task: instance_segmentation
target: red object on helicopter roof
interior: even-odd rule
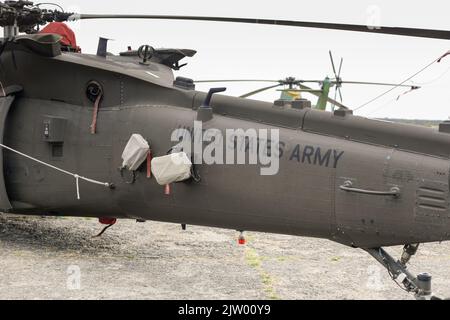
[[[73,50],[77,52],[81,52],[81,48],[77,47],[75,32],[74,34],[73,30],[64,23],[60,22],[54,22],[50,23],[42,29],[39,33],[56,34],[60,35],[62,38],[60,42],[64,46],[70,47]]]

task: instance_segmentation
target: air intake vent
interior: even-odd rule
[[[440,224],[442,219],[446,217],[449,199],[448,196],[448,185],[442,183],[427,181],[417,190],[416,205],[415,211],[416,221],[421,221],[423,222]]]
[[[438,189],[426,187],[420,187],[417,193],[417,204],[419,207],[436,210],[441,210],[445,211],[447,207],[447,199],[444,191]]]
[[[450,133],[450,120],[446,120],[448,121],[444,121],[444,122],[439,124],[439,132],[446,133]]]

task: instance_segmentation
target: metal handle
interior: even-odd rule
[[[392,187],[389,191],[377,191],[369,190],[354,188],[352,182],[347,180],[344,184],[340,186],[340,189],[347,192],[351,192],[365,194],[369,195],[390,196],[396,197],[400,196],[400,188],[396,187]]]

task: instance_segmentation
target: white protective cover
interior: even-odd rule
[[[133,134],[129,140],[122,154],[123,164],[122,162],[122,167],[133,171],[137,170],[142,163],[146,160],[149,149],[149,146],[146,140],[139,134]]]
[[[153,158],[151,162],[151,170],[158,184],[163,185],[169,184],[186,180],[191,177],[191,170],[192,164],[186,153],[182,152],[178,153],[173,153],[165,156]]]

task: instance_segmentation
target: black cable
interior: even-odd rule
[[[399,84],[390,89],[386,91],[374,98],[355,109],[353,110],[356,111],[364,107],[377,100],[391,92],[412,79],[430,67],[437,62],[441,60],[444,56],[440,56],[440,57],[434,60],[429,64]]]
[[[387,268],[387,271],[392,281],[401,289],[408,293],[411,293],[411,291],[406,288],[398,283],[398,282],[391,271],[389,265]]]
[[[55,3],[49,2],[45,2],[43,3],[39,3],[34,6],[38,7],[42,5],[52,5],[58,7],[61,11],[62,12],[64,13],[65,12],[62,6],[59,5]]]
[[[422,85],[427,85],[432,84],[441,79],[448,73],[450,72],[450,67],[448,68],[447,69],[447,70],[440,75],[436,78],[435,78],[432,80],[427,81],[422,83],[417,82],[413,82],[414,84],[424,86]]]
[[[111,224],[106,226],[105,226],[100,233],[95,236],[92,237],[95,238],[99,237],[109,228],[115,224]]]

